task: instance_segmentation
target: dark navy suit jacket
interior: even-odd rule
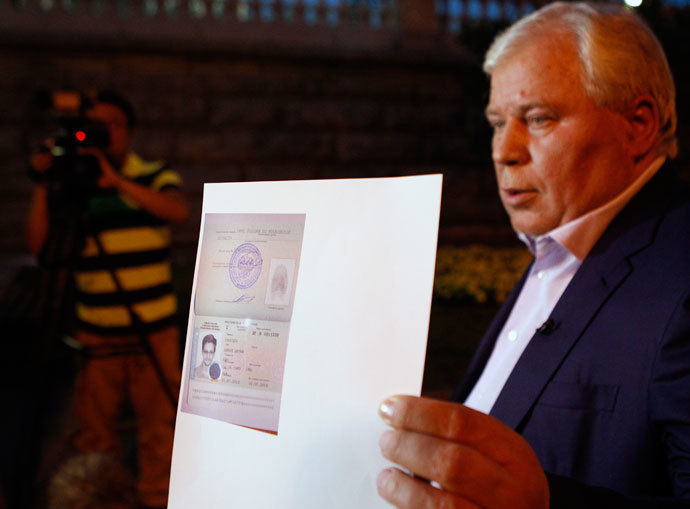
[[[611,507],[618,507],[613,491],[631,498],[690,499],[690,190],[666,164],[617,216],[583,262],[550,315],[551,325],[534,335],[511,374],[490,413],[523,435],[534,449],[550,479],[553,500],[574,507],[600,495],[613,498]],[[454,395],[456,402],[465,400],[488,360],[494,344],[524,282],[524,275],[482,340],[463,382]],[[587,488],[598,486],[612,491]]]

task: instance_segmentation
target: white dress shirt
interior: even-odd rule
[[[508,318],[498,336],[491,355],[481,375],[465,401],[465,405],[485,413],[489,413],[521,355],[537,329],[545,322],[586,256],[614,218],[643,186],[647,183],[663,164],[665,156],[655,160],[637,179],[620,194],[605,204],[537,238],[533,238],[518,232],[520,238],[535,256],[530,272]]]

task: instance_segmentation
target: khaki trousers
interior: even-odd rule
[[[167,500],[175,418],[176,412],[164,390],[159,377],[148,355],[143,350],[135,351],[140,340],[135,337],[116,338],[100,336],[81,331],[74,336],[81,344],[98,355],[86,359],[77,376],[75,392],[75,412],[80,431],[75,440],[75,447],[82,452],[93,452],[119,449],[118,424],[124,401],[131,401],[137,424],[138,475],[137,486],[138,498],[143,505],[166,506]],[[149,335],[148,339],[157,360],[173,393],[177,398],[180,382],[179,347],[179,334],[177,328],[171,327]],[[123,345],[132,345],[134,351],[123,355],[106,355],[115,352]]]

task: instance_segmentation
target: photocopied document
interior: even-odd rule
[[[432,295],[442,180],[441,174],[390,178],[206,184],[186,341],[172,465],[169,508],[184,509],[191,507],[269,509],[296,508],[388,508],[376,491],[375,476],[389,464],[380,454],[377,440],[386,427],[376,412],[380,401],[392,394],[420,394]]]
[[[297,271],[302,242],[305,214],[228,214],[206,213],[200,239],[200,251],[192,316],[194,325],[190,353],[190,371],[180,403],[183,411],[265,431],[277,433],[282,382]]]

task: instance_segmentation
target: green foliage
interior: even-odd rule
[[[450,299],[458,299],[471,300],[478,303],[500,303],[504,301],[532,259],[532,256],[526,248],[521,247],[497,248],[481,245],[472,245],[461,247],[443,246],[438,248],[434,289],[435,296]]]

